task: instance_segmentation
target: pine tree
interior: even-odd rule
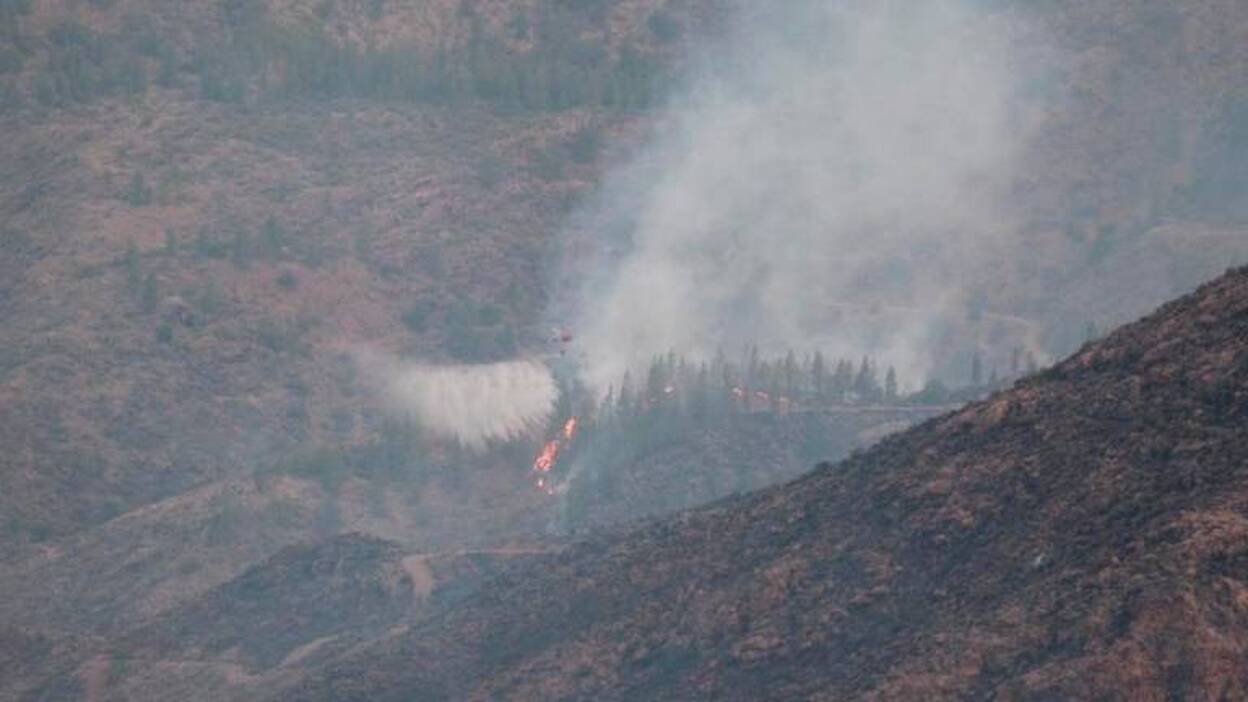
[[[797,391],[798,366],[794,352],[789,350],[783,362],[782,370],[783,394],[791,401],[796,399]]]
[[[746,371],[745,382],[747,389],[760,387],[760,365],[759,352],[757,346],[751,346],[747,354],[748,359]]]
[[[158,305],[158,290],[157,281],[154,274],[149,272],[144,279],[140,299],[140,303],[142,311],[149,314],[155,311]]]
[[[146,185],[145,180],[141,172],[136,171],[132,176],[127,193],[127,200],[132,207],[140,207],[148,205],[151,200],[151,189]]]
[[[842,359],[837,362],[836,369],[832,381],[832,388],[833,400],[836,402],[844,402],[846,398],[846,394],[852,389],[853,381],[853,367],[852,362],[847,359]]]
[[[816,349],[811,365],[811,377],[812,389],[816,403],[823,404],[827,402],[828,382],[826,369],[823,356],[821,352]]]
[[[238,268],[246,268],[250,262],[250,251],[251,247],[249,238],[244,230],[240,228],[235,231],[231,247],[231,260]]]
[[[895,368],[890,365],[886,374],[884,386],[884,392],[885,400],[891,403],[895,402],[898,398],[898,386]]]
[[[860,364],[858,372],[853,385],[853,390],[857,394],[860,401],[869,401],[875,396],[878,385],[874,376],[874,370],[868,357],[864,356]]]
[[[609,423],[613,419],[616,408],[615,403],[615,394],[614,385],[609,385],[607,393],[594,413],[596,420],[599,424],[604,424]]]
[[[772,372],[767,383],[767,400],[769,408],[772,412],[777,414],[781,412],[782,408],[782,397],[783,393],[782,382],[782,373],[776,372]]]
[[[721,366],[721,376],[722,384],[719,395],[720,399],[727,411],[731,413],[737,413],[741,408],[741,401],[739,394],[744,391],[734,380],[732,367],[726,364]]]
[[[127,289],[131,295],[136,295],[139,293],[142,280],[141,276],[139,251],[132,241],[127,244],[124,261]]]
[[[711,414],[710,381],[709,370],[706,364],[701,363],[695,375],[690,393],[690,399],[689,403],[691,416],[696,420],[702,420]]]
[[[980,353],[977,349],[972,355],[970,381],[972,387],[980,387],[983,381],[982,374],[982,358]]]
[[[617,403],[617,414],[623,421],[633,417],[634,403],[631,374],[627,369],[622,377]]]
[[[660,404],[664,398],[664,389],[666,384],[665,377],[665,362],[663,357],[656,357],[652,361],[648,370],[645,394],[645,402],[648,404]]]

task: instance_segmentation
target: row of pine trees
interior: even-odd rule
[[[0,38],[10,37],[10,48],[0,46],[0,108],[18,106],[24,94],[47,106],[83,103],[102,97],[141,95],[152,85],[197,91],[206,100],[240,104],[258,98],[344,98],[427,103],[478,101],[509,109],[558,110],[579,107],[638,109],[652,105],[667,77],[663,64],[631,44],[610,56],[597,42],[582,41],[575,9],[561,2],[540,3],[533,18],[519,14],[508,29],[516,39],[532,41],[532,50],[514,52],[501,38],[483,30],[481,18],[469,12],[463,19],[468,39],[436,49],[400,44],[383,47],[355,47],[337,42],[316,28],[291,29],[272,22],[259,4],[222,0],[223,39],[203,40],[190,50],[172,45],[141,15],[128,15],[121,31],[111,34],[98,32],[80,23],[66,22],[52,27],[38,45],[19,34],[17,21],[29,8],[12,0],[0,0]],[[19,78],[23,68],[38,50],[47,50],[48,57],[27,80]],[[669,24],[651,23],[656,33]]]
[[[903,394],[899,388],[896,370],[867,355],[856,361],[846,358],[831,360],[818,351],[799,357],[793,350],[781,357],[768,359],[761,356],[757,348],[750,348],[738,362],[720,353],[712,360],[695,362],[673,352],[653,359],[643,373],[627,372],[599,401],[583,400],[583,412],[599,418],[628,417],[652,411],[674,411],[697,419],[731,413],[764,411],[783,412],[848,405],[889,404],[948,401],[935,382],[919,393]]]

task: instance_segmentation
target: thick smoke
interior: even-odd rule
[[[1012,121],[1009,39],[1005,30],[962,2],[796,0],[739,7],[737,27],[705,62],[710,67],[673,106],[671,124],[636,162],[616,176],[578,226],[597,227],[603,270],[585,282],[576,315],[579,350],[590,386],[604,388],[628,368],[669,350],[707,356],[719,349],[735,354],[745,344],[758,344],[766,351],[819,349],[839,356],[871,354],[895,366],[910,387],[932,373],[937,348],[967,316],[972,286],[1004,253],[1006,227],[995,190],[1008,180],[1020,139],[1020,126]]]
[[[456,441],[471,449],[482,449],[491,442],[510,440],[543,428],[549,419],[557,398],[558,390],[548,367],[536,362],[521,360],[483,365],[433,365],[402,360],[373,351],[356,350],[356,360],[378,387],[392,409],[436,436]]]

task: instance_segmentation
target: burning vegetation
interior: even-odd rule
[[[612,471],[661,446],[669,445],[685,432],[722,428],[731,425],[735,416],[764,415],[782,419],[809,413],[874,411],[895,408],[942,408],[973,399],[1002,386],[1006,382],[995,373],[985,382],[978,358],[972,360],[968,384],[954,392],[935,380],[914,393],[901,391],[895,370],[865,356],[857,363],[847,358],[829,362],[820,351],[799,359],[795,352],[769,359],[761,357],[757,349],[748,349],[739,362],[720,354],[710,361],[694,361],[674,353],[653,359],[643,375],[627,372],[600,397],[578,384],[563,384],[556,418],[533,460],[531,470],[536,487],[551,496],[565,492],[573,464],[579,461],[593,462],[595,472]]]
[[[533,465],[533,471],[536,475],[536,487],[551,495],[555,495],[555,487],[550,473],[555,466],[559,459],[561,451],[570,446],[576,434],[579,421],[578,417],[572,416],[563,423],[558,435],[545,442],[535,459]]]

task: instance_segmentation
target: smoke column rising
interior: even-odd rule
[[[618,250],[582,286],[576,318],[587,383],[602,390],[625,370],[669,349],[707,357],[719,347],[733,353],[747,343],[759,343],[765,351],[818,348],[842,356],[873,354],[896,367],[912,386],[932,372],[932,338],[951,315],[964,315],[972,284],[1007,247],[1005,216],[996,206],[995,190],[1008,180],[1021,130],[1011,122],[1008,32],[965,2],[929,2],[798,0],[787,3],[743,3],[724,47],[709,53],[708,69],[673,105],[672,125],[635,162],[617,174],[581,221],[605,223],[603,247]]]

